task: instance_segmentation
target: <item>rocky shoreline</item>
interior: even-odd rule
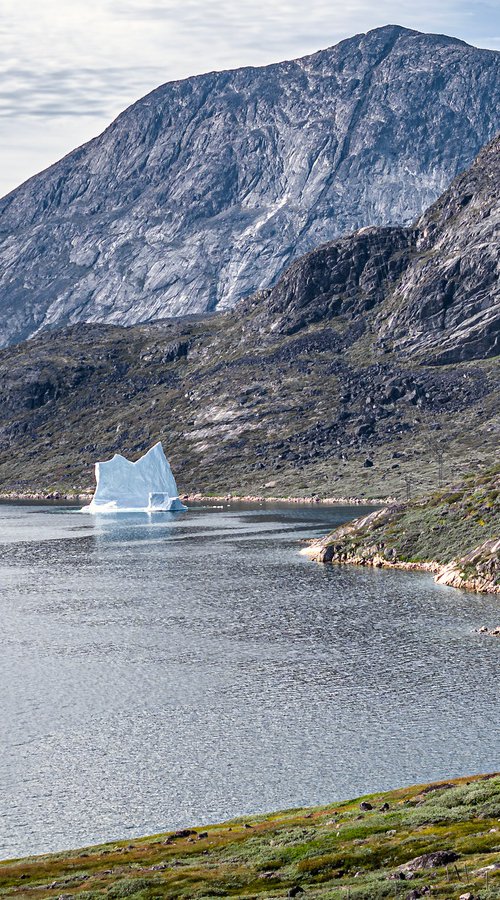
[[[0,492],[0,502],[17,501],[48,501],[89,502],[94,492],[74,493],[67,493],[55,491],[54,492],[32,491],[20,492],[8,491],[6,492]]]
[[[313,504],[338,505],[379,506],[390,503],[392,498],[325,497],[314,495],[303,497],[290,497],[266,496],[257,494],[243,495],[224,494],[218,495],[206,495],[199,493],[181,495],[181,499],[185,502],[227,503],[232,502],[265,503]],[[86,503],[90,501],[94,491],[90,490],[85,492],[77,493],[31,491],[23,492],[0,492],[0,501],[52,501],[79,502]]]
[[[314,494],[310,496],[301,497],[294,496],[290,497],[268,496],[256,494],[246,495],[237,495],[227,494],[215,496],[211,495],[193,494],[195,495],[183,495],[181,499],[188,502],[239,502],[262,503],[318,504],[335,505],[354,505],[379,506],[387,504],[388,498],[329,497],[321,497]]]
[[[229,493],[214,495],[188,493],[181,496],[184,502],[217,504],[244,503],[264,504],[269,503],[375,506],[380,508],[342,526],[322,539],[315,539],[302,549],[301,553],[318,562],[357,565],[379,568],[394,568],[402,570],[426,572],[432,574],[436,583],[480,593],[500,594],[500,538],[488,538],[475,545],[471,535],[473,549],[455,554],[448,553],[446,559],[424,558],[411,559],[417,552],[408,553],[408,542],[405,549],[410,558],[403,558],[392,536],[396,531],[405,535],[405,517],[411,511],[417,509],[422,517],[421,531],[427,530],[430,538],[437,526],[425,520],[426,500],[407,505],[397,504],[392,498],[322,497],[316,494],[306,497],[265,496],[260,494],[236,495]],[[0,493],[0,502],[17,501],[54,502],[88,504],[93,493],[90,489],[83,492],[51,492],[33,491]]]
[[[342,526],[321,539],[311,541],[301,552],[317,562],[358,565],[379,568],[393,568],[432,573],[437,583],[480,593],[500,594],[500,537],[485,537],[497,527],[498,493],[498,477],[496,473],[479,484],[471,483],[454,491],[433,496],[426,501],[386,506]],[[474,496],[478,505],[476,512],[471,512]],[[478,534],[482,531],[483,540],[477,541]],[[471,522],[466,526],[468,516]],[[437,558],[439,548],[441,559]]]
[[[395,569],[426,572],[434,575],[434,581],[440,584],[481,593],[500,594],[500,585],[494,583],[493,579],[486,576],[465,577],[461,568],[462,560],[455,560],[447,565],[443,565],[435,561],[412,562],[399,560],[390,561],[376,552],[372,556],[360,555],[348,556],[341,553],[330,555],[324,542],[320,540],[311,542],[308,546],[304,547],[300,552],[315,561],[322,563],[346,564],[377,568]],[[488,633],[498,633],[494,630]],[[477,548],[478,552],[482,548]]]

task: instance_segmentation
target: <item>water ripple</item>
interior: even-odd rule
[[[400,784],[499,768],[499,644],[475,633],[476,627],[498,621],[498,601],[437,586],[428,575],[317,566],[298,555],[299,541],[361,511],[324,507],[196,508],[179,517],[114,517],[82,524],[78,512],[65,508],[0,506],[0,612],[2,616],[0,774],[3,801],[0,816],[0,855],[6,857],[52,850],[283,807],[322,802]]]

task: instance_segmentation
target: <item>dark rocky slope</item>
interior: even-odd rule
[[[417,224],[413,259],[376,324],[381,330],[381,338],[387,340],[393,349],[403,353],[418,354],[438,364],[454,361],[498,355],[500,348],[500,138],[496,138],[479,155],[474,165],[453,183],[450,188],[423,216]]]
[[[0,345],[21,340],[43,328],[80,322],[130,323],[233,305],[239,298],[272,284],[290,261],[322,242],[359,226],[412,221],[472,159],[500,127],[500,55],[448,38],[386,26],[297,61],[205,75],[162,86],[124,112],[101,136],[80,148],[0,201]]]
[[[366,228],[315,250],[292,265],[273,289],[261,295],[265,300],[257,320],[260,327],[292,335],[307,325],[337,316],[363,321],[373,309],[372,330],[377,334],[377,345],[383,353],[395,352],[435,364],[496,356],[500,348],[500,137],[496,137],[480,153],[470,169],[457,178],[443,195],[411,228]]]
[[[497,244],[499,139],[482,151],[470,171],[457,179],[434,207],[414,227],[366,229],[322,247],[293,264],[274,288],[246,299],[235,311],[131,327],[76,325],[58,332],[49,332],[0,353],[0,484],[6,490],[81,488],[92,484],[92,463],[117,451],[135,455],[162,439],[183,490],[284,495],[402,496],[409,478],[412,492],[437,484],[439,455],[444,452],[444,479],[455,481],[460,472],[491,463],[498,451],[498,359],[495,355],[498,320]],[[451,246],[462,277],[449,274],[447,263]],[[422,271],[428,288],[422,297]]]

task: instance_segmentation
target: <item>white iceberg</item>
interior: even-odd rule
[[[112,459],[104,462],[97,462],[95,466],[96,482],[96,489],[90,505],[82,508],[82,512],[94,513],[109,512],[129,512],[180,511],[188,509],[179,499],[177,486],[172,472],[163,450],[161,442],[157,442],[148,452],[134,463],[119,454],[115,454]]]

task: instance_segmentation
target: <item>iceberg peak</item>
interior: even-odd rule
[[[83,512],[95,513],[100,512],[130,512],[177,511],[186,510],[186,506],[179,499],[177,486],[170,466],[163,450],[162,443],[158,442],[134,463],[117,453],[110,460],[95,463],[96,489],[90,504],[82,509]]]

